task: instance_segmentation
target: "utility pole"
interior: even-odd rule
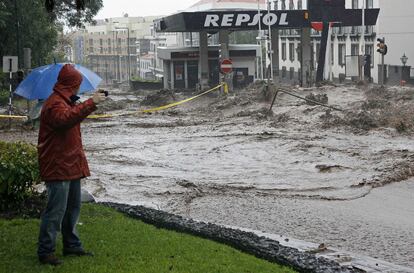
[[[385,66],[384,68],[385,55],[383,54],[381,54],[381,60],[382,58],[381,62],[382,62],[381,72],[382,70],[381,75],[382,75],[381,78],[382,83],[380,84],[383,86],[385,82]]]
[[[16,54],[18,57],[18,59],[21,59],[20,48],[20,26],[18,13],[18,9],[17,0],[14,0],[15,17],[16,19],[16,37],[17,45],[16,43],[17,49]],[[21,67],[21,63],[23,62],[19,62],[19,68]]]
[[[268,50],[268,55],[270,59],[270,75],[268,75],[268,83],[270,83],[270,80],[274,81],[273,76],[273,50],[272,39],[271,26],[272,25],[268,24],[268,44],[267,42]],[[271,4],[270,0],[267,0],[268,3],[267,4],[268,14],[270,14]],[[269,17],[270,19],[270,16]]]

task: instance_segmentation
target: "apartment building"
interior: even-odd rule
[[[385,74],[389,84],[399,84],[398,75],[401,75],[401,69],[410,69],[414,64],[414,33],[411,28],[414,23],[414,0],[346,0],[346,8],[362,8],[364,3],[366,8],[380,8],[380,14],[376,26],[354,27],[336,27],[332,28],[331,42],[329,61],[330,67],[326,68],[330,71],[329,76],[336,80],[341,80],[345,79],[346,73],[346,57],[352,55],[360,55],[367,54],[371,56],[371,75],[374,82],[378,82],[381,65],[381,55],[376,52],[377,46],[377,38],[384,38],[388,47],[388,53],[385,57]],[[293,30],[281,30],[279,44],[280,54],[279,58],[280,62],[280,75],[283,81],[289,81],[295,83],[299,82],[300,60],[301,56],[300,47],[300,30],[291,29]],[[277,8],[282,10],[289,9],[306,9],[307,5],[307,0],[281,0],[276,2]],[[318,57],[319,57],[321,33],[316,31],[312,30],[312,60],[311,67],[316,70]],[[404,53],[408,60],[404,66],[401,59]],[[364,48],[362,49],[362,35],[364,38]],[[413,70],[410,75],[414,75]]]
[[[141,49],[140,45],[142,45],[143,54],[147,54],[145,47],[144,37],[151,35],[150,31],[153,21],[158,17],[130,17],[126,14],[124,17],[112,18],[97,21],[94,25],[90,24],[72,34],[74,62],[83,64],[102,77],[105,84],[111,84],[115,82],[125,82],[130,78],[139,76],[139,58],[141,54]]]

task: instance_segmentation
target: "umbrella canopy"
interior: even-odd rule
[[[56,63],[58,64],[53,64],[36,68],[31,72],[25,80],[20,83],[15,92],[18,95],[30,100],[39,99],[47,99],[52,93],[55,85],[57,81],[59,73],[62,68],[66,63]],[[77,70],[79,71],[82,76],[82,82],[80,88],[80,94],[96,90],[99,84],[102,80],[98,75],[86,68],[80,65],[74,65]]]

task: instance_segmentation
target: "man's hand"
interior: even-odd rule
[[[106,99],[105,93],[104,93],[101,91],[96,91],[93,95],[92,99],[93,101],[96,105],[100,104],[100,103],[105,101]]]

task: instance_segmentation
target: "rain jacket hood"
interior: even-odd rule
[[[53,92],[57,92],[66,97],[69,98],[74,95],[74,91],[76,91],[80,86],[82,82],[82,77],[80,73],[76,70],[74,66],[70,64],[65,64],[62,68],[59,74],[57,83],[54,87]]]

